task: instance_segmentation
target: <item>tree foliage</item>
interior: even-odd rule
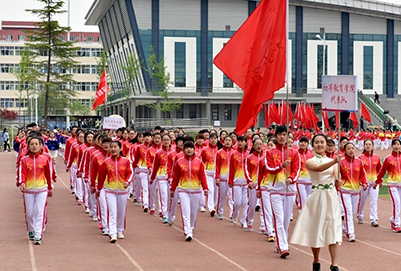
[[[68,104],[68,99],[77,96],[76,92],[71,89],[71,83],[74,82],[73,76],[69,71],[78,63],[74,59],[79,48],[74,47],[74,42],[65,39],[67,33],[71,30],[70,27],[62,27],[56,19],[55,21],[55,16],[67,12],[63,9],[64,1],[52,0],[37,0],[43,4],[43,9],[28,9],[27,11],[38,17],[40,21],[34,25],[38,28],[31,30],[26,30],[27,38],[26,46],[31,47],[35,60],[35,65],[42,75],[37,78],[39,84],[41,93],[44,97],[44,111],[43,115],[46,128],[48,115],[51,108],[51,104],[55,103],[63,105],[65,109]]]

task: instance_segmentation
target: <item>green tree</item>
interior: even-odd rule
[[[149,108],[153,108],[161,111],[165,115],[168,111],[170,114],[171,125],[174,125],[172,116],[172,112],[180,108],[182,104],[182,95],[178,98],[173,98],[174,92],[169,90],[169,85],[175,83],[171,79],[170,73],[167,71],[167,67],[165,65],[165,59],[161,56],[159,62],[152,47],[151,49],[151,53],[149,57],[150,69],[148,72],[150,73],[152,80],[152,92],[161,98],[161,103],[159,105],[155,103],[147,105]]]
[[[66,72],[71,70],[77,63],[74,59],[79,48],[75,47],[73,41],[65,40],[66,34],[72,29],[69,27],[62,27],[56,19],[55,21],[55,16],[66,12],[63,8],[64,2],[55,0],[37,0],[45,6],[41,9],[28,9],[27,11],[38,17],[40,21],[34,25],[38,28],[34,30],[26,30],[27,36],[26,46],[30,47],[35,57],[35,63],[38,69],[43,74],[38,79],[41,93],[44,97],[44,110],[43,114],[45,127],[47,127],[48,114],[53,103],[62,104],[66,109],[69,99],[77,96],[76,92],[69,87],[74,82],[72,73]]]
[[[19,111],[19,116],[21,116],[21,108],[23,104],[23,100],[26,100],[28,103],[28,114],[29,116],[32,109],[29,102],[30,97],[36,90],[36,81],[40,76],[40,74],[35,66],[34,54],[29,47],[25,46],[23,50],[20,51],[20,56],[21,56],[18,68],[14,72],[15,75],[19,82],[18,96],[20,104]]]

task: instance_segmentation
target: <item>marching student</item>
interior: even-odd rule
[[[20,190],[23,194],[26,220],[29,238],[35,242],[35,245],[41,245],[43,231],[45,224],[45,215],[48,197],[52,197],[52,190],[51,167],[49,159],[40,154],[43,146],[43,140],[39,137],[31,137],[27,140],[28,148],[28,154],[22,158],[19,168],[19,176]]]
[[[373,149],[374,143],[372,139],[368,139],[364,141],[364,149],[362,154],[358,158],[362,160],[364,165],[365,171],[367,176],[368,186],[367,190],[361,190],[361,194],[360,199],[358,206],[358,223],[363,224],[364,210],[365,204],[369,194],[370,200],[370,219],[372,227],[379,227],[378,221],[377,206],[379,191],[373,188],[374,183],[381,168],[381,161],[379,156],[373,153]]]
[[[169,188],[169,184],[168,180],[167,171],[168,155],[170,151],[170,144],[171,140],[169,134],[164,134],[162,138],[162,148],[157,151],[154,157],[153,168],[152,174],[150,177],[150,184],[156,181],[158,185],[158,189],[159,195],[158,194],[159,202],[159,209],[161,209],[163,220],[163,224],[168,223],[168,210]]]
[[[83,186],[81,178],[77,176],[77,162],[79,153],[79,149],[80,147],[84,142],[84,133],[82,130],[78,130],[76,136],[76,142],[72,143],[70,147],[70,153],[68,163],[66,167],[66,171],[71,172],[73,189],[78,205],[81,205],[83,202]]]
[[[134,177],[133,181],[130,186],[129,190],[131,195],[134,197],[133,201],[135,202],[136,201],[138,206],[142,206],[141,192],[141,180],[139,176],[139,172],[138,168],[133,168],[134,172]],[[131,161],[132,165],[134,164],[135,160],[135,156],[136,148],[144,142],[144,138],[143,133],[137,133],[135,137],[131,140],[129,141],[131,145],[131,146],[129,150],[129,155],[128,159]],[[133,131],[130,131],[130,135],[131,133]]]
[[[208,190],[204,165],[202,161],[194,155],[194,145],[191,141],[184,144],[184,150],[185,156],[179,159],[174,166],[173,178],[170,190],[170,196],[174,198],[176,188],[178,191],[178,195],[180,202],[181,212],[184,229],[185,239],[187,241],[191,241],[193,237],[193,232],[195,225],[200,198],[202,191],[207,196]]]
[[[124,237],[123,233],[125,229],[126,213],[128,191],[128,187],[132,180],[133,176],[133,172],[131,164],[129,160],[122,156],[122,145],[120,141],[115,141],[110,143],[111,151],[111,157],[105,159],[99,170],[98,176],[97,195],[100,196],[100,191],[104,188],[107,207],[107,217],[109,232],[110,242],[115,243],[119,239],[123,239]]]
[[[268,174],[268,189],[270,193],[270,196],[274,221],[275,237],[276,245],[281,258],[285,258],[289,255],[288,240],[288,230],[292,212],[292,208],[295,201],[296,189],[295,185],[299,176],[300,164],[300,160],[298,151],[292,148],[287,148],[286,144],[287,134],[287,128],[284,126],[278,126],[275,133],[277,142],[276,147],[271,149],[266,152],[266,166]]]
[[[240,224],[242,228],[247,229],[246,221],[248,204],[248,188],[247,190],[248,185],[245,176],[245,159],[249,154],[247,147],[247,142],[245,137],[238,137],[238,146],[237,150],[232,153],[229,160],[229,171],[228,184],[231,189],[232,187],[232,198],[233,202],[232,221],[234,225],[237,223],[237,219],[239,212],[240,207],[242,207],[242,215],[240,219]]]
[[[363,190],[367,190],[367,181],[363,163],[362,161],[354,156],[355,148],[353,144],[349,142],[344,147],[345,153],[345,157],[340,161],[341,184],[339,188],[339,192],[342,205],[344,209],[344,224],[343,229],[349,242],[355,242],[355,235],[353,219],[357,206],[362,185]]]
[[[231,147],[232,145],[232,141],[231,137],[226,137],[224,141],[224,145],[222,149],[218,150],[216,154],[215,171],[215,175],[216,187],[215,187],[213,182],[208,183],[208,189],[209,187],[208,195],[208,209],[213,208],[210,214],[213,218],[215,211],[215,206],[217,206],[218,219],[221,220],[223,219],[224,208],[227,196],[229,193],[228,179],[229,169],[229,163],[231,155],[234,152]],[[232,205],[230,205],[230,217],[232,217]],[[230,201],[232,197],[230,194],[229,201]],[[209,205],[211,201],[210,206]]]
[[[373,187],[375,190],[378,185],[381,188],[384,176],[387,171],[388,175],[387,182],[389,192],[393,206],[392,207],[392,215],[390,218],[391,227],[395,233],[401,233],[400,222],[400,211],[401,179],[401,154],[400,156],[401,148],[401,143],[400,139],[392,139],[392,153],[384,158],[383,164],[377,176],[377,178]]]
[[[206,147],[202,151],[200,157],[203,162],[205,167],[206,175],[208,186],[209,191],[208,192],[208,197],[207,204],[210,215],[213,217],[216,211],[217,193],[218,193],[216,183],[215,175],[215,171],[216,155],[218,151],[217,140],[218,142],[217,133],[211,133],[209,137],[209,141]],[[203,213],[205,210],[204,202],[201,195],[201,204],[200,208]]]
[[[57,157],[60,144],[59,140],[55,137],[55,133],[52,131],[50,131],[49,134],[49,139],[46,143],[47,146],[49,150],[49,153],[53,161],[53,165],[55,169],[56,168],[57,162]]]
[[[311,180],[309,172],[306,167],[306,161],[310,159],[314,156],[313,152],[308,148],[309,146],[309,141],[307,137],[301,137],[299,141],[299,147],[298,151],[300,156],[301,162],[301,166],[300,171],[299,178],[297,182],[298,204],[300,211],[302,210],[302,207],[304,203],[310,194],[311,193],[312,185],[312,180]]]
[[[84,182],[83,174],[84,154],[87,149],[91,147],[93,143],[93,139],[94,135],[91,131],[87,131],[84,135],[84,143],[79,146],[77,162],[77,180],[79,180],[82,187],[83,201],[83,203],[85,207],[85,212],[86,214],[90,214],[89,201],[89,187],[85,181]]]
[[[147,149],[146,156],[146,164],[148,169],[149,183],[149,199],[150,215],[154,215],[156,206],[155,202],[156,200],[155,194],[156,195],[157,180],[154,182],[150,182],[150,176],[152,175],[153,169],[153,165],[154,157],[156,153],[161,147],[161,134],[156,132],[153,136],[153,142],[151,146]],[[159,216],[161,212],[160,205],[159,203],[159,205]]]
[[[99,221],[99,228],[101,228],[102,229],[102,234],[106,236],[106,235],[109,235],[108,223],[107,223],[107,203],[106,203],[105,192],[104,189],[102,189],[100,190],[100,193],[96,193],[96,187],[97,187],[98,179],[99,178],[99,170],[101,167],[104,161],[106,158],[110,157],[110,144],[112,142],[112,139],[108,137],[104,137],[102,138],[101,148],[97,154],[93,156],[90,170],[90,182],[91,182],[90,188],[91,187],[91,193],[96,193],[96,198],[97,198],[97,216]]]

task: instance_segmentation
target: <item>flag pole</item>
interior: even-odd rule
[[[341,117],[341,111],[339,111],[338,114],[338,121],[337,119],[338,125],[338,136],[337,134],[338,142],[338,155],[341,155],[340,144],[340,140],[341,136],[340,138],[341,130],[341,120],[340,115]],[[341,180],[340,167],[340,162],[338,162],[338,180]]]

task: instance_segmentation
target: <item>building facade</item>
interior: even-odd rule
[[[2,21],[0,25],[0,106],[11,110],[18,111],[21,109],[25,114],[30,102],[24,97],[20,102],[19,87],[19,83],[14,73],[18,68],[21,57],[20,53],[23,49],[25,45],[25,36],[24,29],[35,29],[34,22],[10,21]],[[93,103],[95,93],[97,89],[99,81],[97,77],[97,60],[102,50],[101,36],[99,32],[70,32],[70,40],[76,41],[75,46],[79,47],[76,60],[79,64],[71,71],[76,82],[72,84],[72,89],[78,92],[76,98],[85,106],[91,107]],[[35,102],[33,102],[33,111],[35,106]],[[67,39],[67,35],[61,38]]]
[[[147,118],[164,118],[155,110],[147,108],[146,104],[154,102],[160,103],[160,99],[152,93],[153,86],[148,70],[151,47],[159,59],[163,56],[168,71],[175,80],[169,87],[178,96],[183,95],[183,106],[172,114],[173,118],[205,118],[210,125],[219,120],[222,126],[235,126],[236,118],[242,98],[241,90],[219,70],[213,64],[213,58],[258,5],[259,1],[227,0],[170,0],[166,1],[154,0],[150,1],[138,0],[99,0],[94,2],[86,17],[86,24],[99,26],[104,48],[110,61],[110,73],[113,86],[113,95],[106,108],[106,114],[120,114],[126,117]],[[367,94],[379,93],[393,99],[401,90],[401,73],[397,71],[401,60],[398,56],[401,52],[401,5],[389,4],[368,0],[339,0],[334,2],[329,0],[289,0],[288,79],[288,86],[291,101],[295,103],[301,100],[311,103],[321,104],[321,74],[336,75],[358,75],[358,89]],[[124,73],[120,67],[125,63],[130,54],[135,55],[143,65],[137,81],[131,86],[133,90],[128,102],[118,94],[124,89]],[[275,100],[284,99],[287,86],[276,93]],[[324,43],[326,47],[325,61],[323,61]]]

